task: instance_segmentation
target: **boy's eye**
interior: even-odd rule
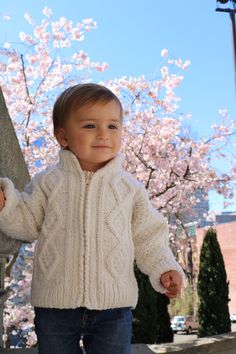
[[[93,124],[85,124],[87,125],[83,126],[83,128],[90,129],[92,129],[96,126]]]
[[[109,129],[118,129],[118,126],[114,125],[115,124],[110,124],[109,127]]]

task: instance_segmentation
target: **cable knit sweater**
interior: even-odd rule
[[[4,190],[6,197],[6,205],[0,213],[0,228],[4,233],[12,238],[28,241],[37,240],[34,258],[34,265],[31,295],[31,303],[36,306],[51,308],[74,308],[82,306],[91,309],[104,309],[129,306],[135,307],[137,302],[138,290],[133,268],[135,258],[139,269],[149,276],[151,283],[155,290],[162,292],[165,290],[160,283],[160,275],[169,270],[178,270],[182,275],[182,269],[176,262],[168,244],[168,229],[166,221],[151,205],[146,191],[143,185],[122,169],[123,157],[118,155],[104,167],[95,172],[91,177],[89,183],[86,183],[86,173],[81,168],[78,160],[74,154],[67,150],[61,150],[59,154],[59,163],[36,175],[26,187],[24,192],[20,193],[15,189],[11,181],[6,178],[0,179],[0,185]]]

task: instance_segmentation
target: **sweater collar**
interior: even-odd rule
[[[85,173],[85,171],[83,171],[77,158],[70,150],[62,149],[59,152],[59,166],[60,166],[65,170],[66,170],[79,173],[81,175]],[[117,155],[103,167],[99,169],[94,173],[97,174],[103,175],[109,173],[114,173],[121,170],[124,160],[124,156],[120,153]]]

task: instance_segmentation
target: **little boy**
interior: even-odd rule
[[[132,309],[136,306],[138,295],[137,283],[134,274],[134,258],[141,271],[149,276],[153,288],[171,298],[177,296],[181,287],[182,269],[176,262],[168,244],[168,229],[166,221],[152,206],[143,185],[122,169],[123,158],[120,154],[122,125],[122,106],[118,98],[108,89],[100,85],[90,83],[77,85],[67,89],[58,97],[53,110],[54,134],[61,147],[57,164],[36,175],[22,193],[16,191],[10,179],[0,178],[0,229],[11,238],[27,241],[37,240],[35,251],[31,296],[31,302],[35,308],[35,328],[38,340],[39,354],[82,354],[79,344],[82,335],[85,349],[87,354],[129,354],[131,350]]]

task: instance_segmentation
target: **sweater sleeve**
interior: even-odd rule
[[[5,205],[0,214],[0,230],[9,237],[14,239],[28,241],[32,241],[37,239],[43,220],[46,201],[46,197],[38,183],[39,175],[36,175],[32,180],[25,188],[24,192],[20,193],[16,188],[15,190],[13,183],[7,178],[0,178],[0,186],[3,190],[6,198]]]
[[[162,293],[166,292],[166,289],[161,285],[160,278],[163,273],[172,270],[178,271],[182,278],[184,273],[180,266],[176,261],[172,252],[169,246],[169,238],[168,225],[166,219],[152,206],[145,188],[142,186],[137,193],[135,199],[132,221],[132,230],[136,262],[139,269],[148,276],[152,285],[155,290]]]

